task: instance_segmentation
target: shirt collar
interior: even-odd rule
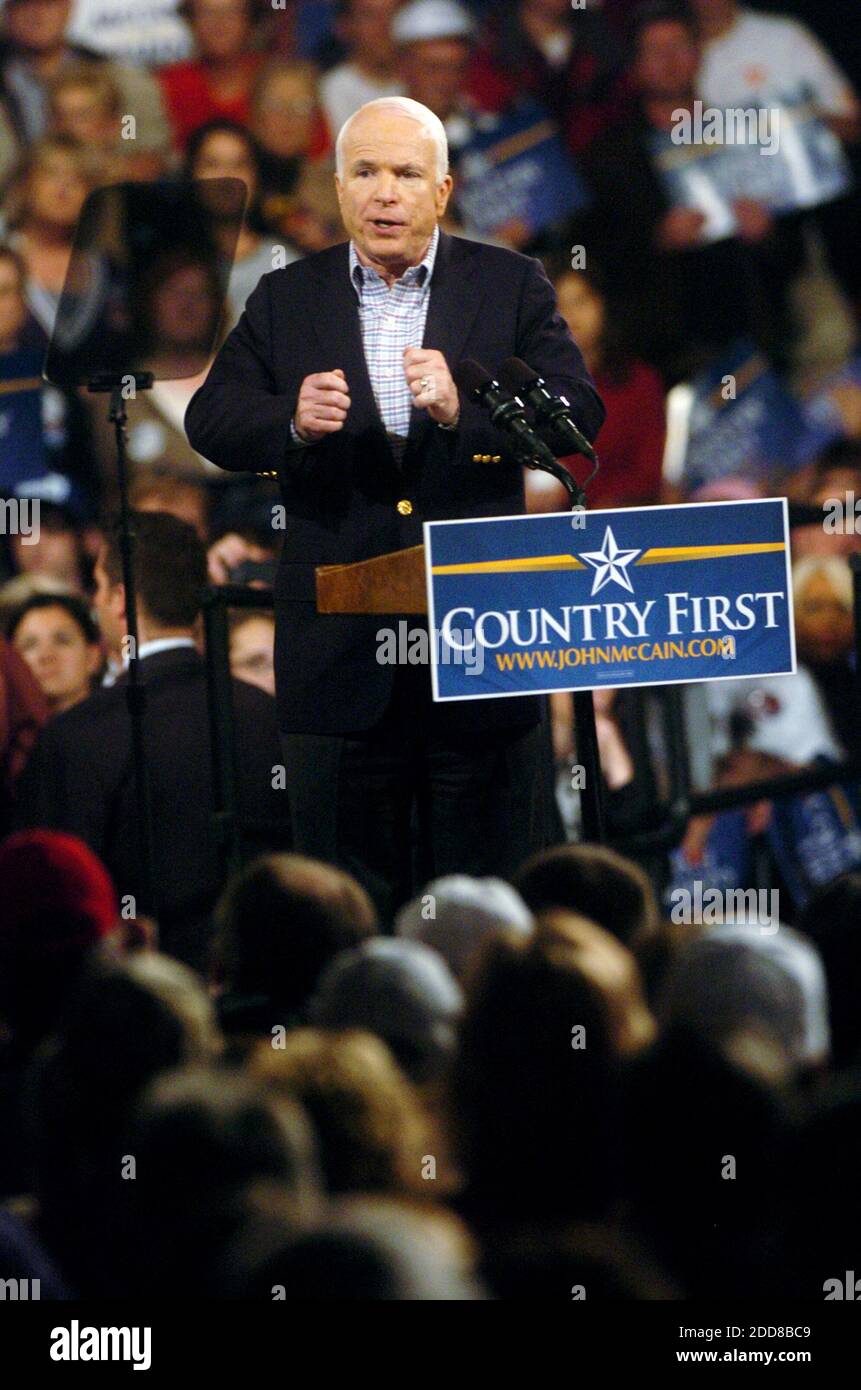
[[[407,269],[397,283],[427,285],[432,278],[439,242],[439,226],[436,225],[426,253],[420,264]],[[361,296],[362,287],[367,280],[382,279],[373,267],[365,267],[359,259],[354,242],[351,240],[349,244],[349,257],[350,279]]]
[[[192,638],[164,638],[162,639],[154,639],[140,643],[137,656],[141,659],[163,652],[183,648],[194,648],[195,644]]]

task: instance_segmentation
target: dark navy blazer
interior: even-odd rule
[[[509,437],[494,428],[481,406],[464,400],[458,429],[442,431],[425,412],[413,407],[406,452],[399,466],[390,448],[373,394],[362,343],[357,296],[349,276],[347,242],[263,276],[184,418],[189,440],[198,452],[226,470],[277,471],[287,522],[276,588],[276,672],[280,728],[286,731],[335,734],[365,731],[380,719],[391,697],[394,667],[377,664],[377,631],[400,617],[320,615],[315,611],[314,566],[349,563],[421,543],[424,520],[519,514],[524,510],[522,471],[514,461]],[[582,432],[594,440],[605,414],[540,262],[517,253],[440,233],[423,346],[440,350],[451,368],[471,356],[495,372],[506,357],[519,356],[542,374],[553,390],[566,394]],[[291,444],[290,427],[302,381],[308,374],[343,369],[352,403],[343,429],[306,449]],[[441,706],[434,713],[451,732],[521,727],[537,719],[537,700],[531,697]],[[500,464],[480,463],[475,455],[501,455]]]

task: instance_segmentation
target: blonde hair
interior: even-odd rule
[[[843,558],[835,556],[805,556],[795,562],[792,569],[793,599],[798,604],[807,585],[813,577],[821,573],[825,575],[841,605],[847,612],[852,613],[854,609],[853,579],[849,565]]]
[[[315,104],[319,105],[319,70],[312,62],[305,60],[286,62],[276,58],[266,63],[259,71],[252,87],[251,102],[252,113],[256,113],[265,90],[280,79],[288,78],[297,80],[307,89]]]
[[[27,186],[32,175],[51,153],[60,153],[67,157],[75,164],[77,173],[92,191],[99,183],[97,159],[89,149],[71,136],[56,134],[47,136],[36,142],[25,152],[9,182],[4,198],[7,228],[16,229],[24,219],[26,211]]]
[[[382,1039],[360,1030],[332,1032],[305,1027],[289,1032],[281,1048],[274,1049],[270,1040],[257,1043],[249,1058],[250,1072],[303,1107],[321,1140],[323,1166],[331,1192],[384,1192],[418,1196],[425,1190],[420,1170],[429,1135],[427,1118],[418,1092],[402,1073]]]
[[[86,62],[78,62],[62,68],[49,83],[49,96],[52,103],[61,91],[72,89],[85,89],[93,93],[108,113],[114,117],[120,114],[122,103],[122,94],[119,85],[103,66]]]

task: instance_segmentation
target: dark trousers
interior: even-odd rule
[[[372,896],[384,926],[390,925],[398,908],[434,877],[455,873],[509,877],[526,856],[547,844],[552,833],[543,760],[544,726],[454,735],[441,729],[439,712],[429,705],[419,684],[402,675],[383,721],[367,733],[339,737],[309,734],[281,734],[296,852],[337,864],[354,875]]]

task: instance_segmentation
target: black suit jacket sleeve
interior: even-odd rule
[[[272,370],[276,349],[272,338],[271,279],[264,275],[248,300],[240,320],[222,346],[204,383],[189,405],[185,419],[186,432],[195,449],[222,468],[234,471],[275,471],[284,466],[290,454],[301,455],[303,447],[292,444],[290,426],[298,401],[298,384],[295,394],[280,393]]]
[[[18,782],[13,822],[17,829],[50,828],[79,836],[102,858],[105,853],[107,819],[110,813],[110,802],[102,782],[101,769],[95,759],[69,755],[65,731],[52,722],[45,726]]]
[[[591,442],[595,440],[607,414],[601,400],[586,374],[582,357],[572,338],[566,322],[558,311],[555,292],[540,262],[532,261],[533,272],[525,279],[518,316],[518,335],[522,340],[522,349],[518,355],[543,375],[551,392],[567,396],[576,423]]]
[[[564,395],[569,402],[575,422],[591,442],[596,439],[606,414],[603,404],[586,372],[582,356],[557,308],[556,295],[540,261],[518,257],[519,266],[524,266],[517,306],[515,351],[510,347],[503,356],[518,356],[542,376],[551,392]],[[514,459],[512,436],[492,425],[489,411],[479,403],[466,399],[461,392],[461,415],[458,429],[446,435],[450,462],[469,464],[474,453],[498,453],[510,464]],[[491,374],[500,368],[503,358],[489,350],[486,357],[480,352],[479,359]]]

